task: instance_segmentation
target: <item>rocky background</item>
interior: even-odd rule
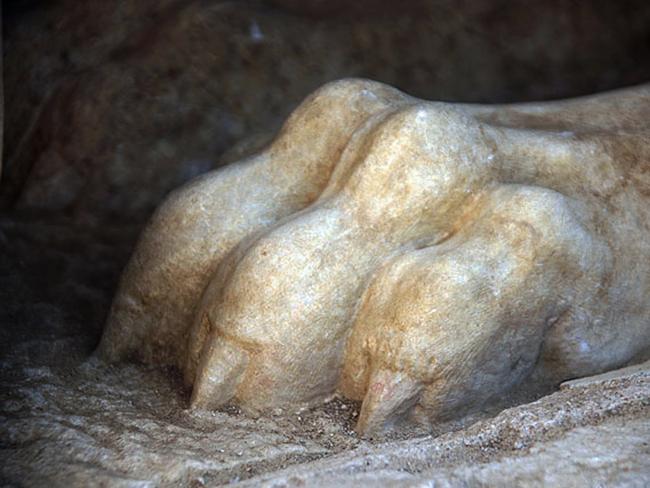
[[[493,410],[435,433],[410,432],[407,439],[361,441],[350,432],[357,406],[338,400],[300,418],[249,419],[232,410],[205,415],[186,412],[187,397],[172,371],[157,371],[136,366],[106,367],[90,357],[98,340],[117,279],[143,223],[167,192],[190,178],[237,158],[240,149],[265,143],[300,100],[324,82],[350,75],[382,80],[421,98],[468,102],[512,102],[570,97],[650,81],[650,3],[644,0],[598,1],[413,0],[409,2],[322,0],[227,1],[223,0],[4,0],[3,11],[4,140],[0,192],[0,465],[0,484],[19,486],[61,485],[198,486],[248,479],[269,483],[352,484],[361,480],[417,484],[429,478],[449,487],[464,483],[513,484],[591,482],[637,486],[650,483],[650,386],[647,371],[570,388],[499,414]]]

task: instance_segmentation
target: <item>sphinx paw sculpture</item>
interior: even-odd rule
[[[650,86],[564,102],[502,106],[463,105],[423,102],[375,82],[345,79],[322,87],[295,111],[273,143],[255,156],[201,177],[173,193],[159,209],[143,233],[117,293],[99,351],[108,360],[135,358],[149,363],[177,365],[193,389],[191,405],[211,409],[232,401],[251,411],[312,405],[337,392],[363,403],[358,425],[360,433],[376,432],[413,413],[433,423],[474,408],[532,378],[554,381],[602,372],[649,353],[650,343]]]

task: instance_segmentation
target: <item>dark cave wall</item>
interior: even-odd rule
[[[6,98],[5,170],[0,187],[0,200],[5,211],[54,213],[86,226],[141,223],[170,188],[221,164],[219,155],[244,138],[274,131],[292,108],[309,92],[329,80],[349,76],[367,77],[390,83],[418,97],[437,100],[500,102],[563,98],[634,84],[650,79],[650,3],[643,1],[464,1],[420,0],[404,3],[363,0],[348,7],[348,2],[270,0],[266,2],[166,0],[92,1],[59,0],[50,2],[12,0],[6,4],[4,51]]]

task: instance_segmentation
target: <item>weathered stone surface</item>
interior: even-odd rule
[[[638,374],[646,374],[650,369],[650,361],[644,361],[646,362],[636,364],[623,368],[603,373],[598,375],[580,378],[564,382],[560,385],[561,389],[567,389],[601,383],[621,377],[631,376]]]
[[[623,371],[611,380],[594,380],[571,390],[553,394],[533,403],[506,410],[494,418],[478,422],[466,429],[436,437],[359,448],[355,451],[253,479],[238,486],[358,486],[361,482],[378,486],[546,486],[557,483],[567,487],[600,484],[611,486],[644,486],[650,478],[649,446],[650,424],[650,371],[646,368],[632,373]]]
[[[420,485],[432,479],[444,486],[462,486],[471,483],[530,485],[544,480],[565,486],[601,483],[618,486],[643,486],[650,475],[647,436],[650,401],[650,373],[646,370],[561,391],[535,402],[506,410],[492,418],[483,413],[477,423],[458,431],[436,436],[411,433],[408,440],[371,442],[357,438],[351,430],[357,407],[336,402],[300,415],[277,415],[252,419],[235,411],[207,412],[186,410],[187,400],[177,382],[170,383],[168,373],[138,366],[112,367],[85,358],[83,350],[65,330],[72,320],[60,314],[48,313],[48,334],[15,340],[11,351],[3,351],[0,367],[0,438],[3,449],[0,478],[3,485],[64,487],[75,486],[219,486],[240,480],[243,486],[357,486],[361,481],[387,487],[396,481]],[[43,309],[32,305],[34,317],[44,317]]]
[[[80,223],[143,222],[168,191],[220,164],[219,155],[241,138],[259,131],[275,130],[287,114],[310,92],[328,81],[348,76],[363,76],[389,83],[416,96],[438,100],[497,102],[567,97],[637,83],[650,78],[648,31],[650,11],[647,1],[618,2],[545,0],[532,9],[524,2],[491,1],[467,2],[429,0],[414,2],[299,2],[284,0],[271,4],[253,1],[125,0],[120,2],[59,0],[7,2],[5,22],[6,154],[0,195],[3,207],[67,214]],[[373,15],[379,5],[390,5],[388,15]],[[312,14],[307,16],[294,15],[295,9]],[[33,7],[15,13],[19,6]]]
[[[650,450],[647,445],[650,434],[650,421],[638,418],[624,418],[602,422],[599,426],[581,427],[571,431],[557,441],[541,443],[519,457],[507,457],[484,463],[467,463],[460,466],[424,469],[424,473],[417,469],[405,469],[399,464],[407,464],[404,460],[395,467],[378,468],[351,474],[341,466],[338,473],[322,477],[320,464],[309,466],[314,476],[295,474],[288,471],[263,482],[255,480],[238,486],[306,486],[324,487],[369,485],[385,487],[406,486],[438,486],[442,487],[471,486],[576,486],[595,485],[629,487],[646,486],[650,481]],[[352,464],[343,460],[341,456],[338,460],[342,466]],[[372,455],[365,459],[374,459]]]
[[[364,478],[380,483],[380,476],[410,478],[421,484],[424,472],[433,475],[444,468],[477,468],[498,461],[501,470],[492,472],[494,483],[506,476],[520,457],[530,462],[532,479],[556,473],[565,486],[577,478],[589,485],[603,479],[593,463],[606,467],[609,459],[615,458],[611,472],[632,480],[627,486],[639,486],[647,476],[647,446],[638,446],[632,434],[626,452],[619,450],[615,433],[605,430],[587,445],[576,442],[566,446],[566,453],[585,452],[590,458],[567,455],[563,461],[546,458],[544,466],[534,460],[534,454],[543,452],[548,441],[563,439],[576,428],[592,428],[596,431],[611,420],[636,426],[640,434],[649,416],[650,390],[647,371],[563,391],[530,405],[524,405],[442,438],[423,437],[423,432],[408,432],[406,442],[369,442],[358,438],[352,431],[359,407],[335,401],[300,415],[268,416],[253,420],[233,409],[212,413],[187,411],[188,399],[179,381],[170,381],[171,373],[138,366],[113,367],[86,360],[97,340],[119,266],[128,256],[130,243],[123,243],[124,231],[103,229],[91,235],[68,222],[36,221],[18,217],[0,220],[0,293],[0,348],[0,442],[3,448],[0,466],[0,484],[11,486],[90,486],[102,483],[108,486],[218,486],[230,481],[250,479],[253,486],[271,479],[280,484],[344,482],[353,484]],[[571,466],[573,471],[554,469],[556,462]],[[601,448],[611,450],[606,458],[596,457]],[[437,435],[450,427],[440,427]],[[477,419],[471,416],[466,425]]]
[[[136,357],[150,363],[182,367],[196,407],[215,408],[233,401],[253,413],[278,407],[297,409],[318,403],[337,392],[363,403],[357,429],[365,434],[380,431],[406,416],[431,425],[472,410],[524,384],[552,385],[569,378],[598,373],[649,354],[650,342],[650,181],[648,177],[650,90],[647,86],[571,101],[516,106],[454,105],[419,101],[381,84],[360,80],[344,80],[326,86],[307,99],[286,123],[278,138],[260,153],[180,189],[161,207],[144,233],[122,280],[99,351],[110,361]]]

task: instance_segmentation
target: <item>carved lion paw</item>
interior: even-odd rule
[[[329,84],[314,93],[293,113],[273,143],[254,156],[201,177],[173,193],[155,214],[145,231],[123,276],[100,347],[100,354],[113,361],[133,357],[151,363],[177,365],[193,389],[191,405],[210,409],[233,401],[250,410],[311,405],[335,393],[363,402],[357,430],[363,433],[377,431],[414,412],[432,423],[474,408],[534,377],[555,381],[611,369],[649,351],[650,327],[650,88],[644,87],[566,102],[504,106],[459,105],[423,102],[382,84],[361,80],[346,80]]]

